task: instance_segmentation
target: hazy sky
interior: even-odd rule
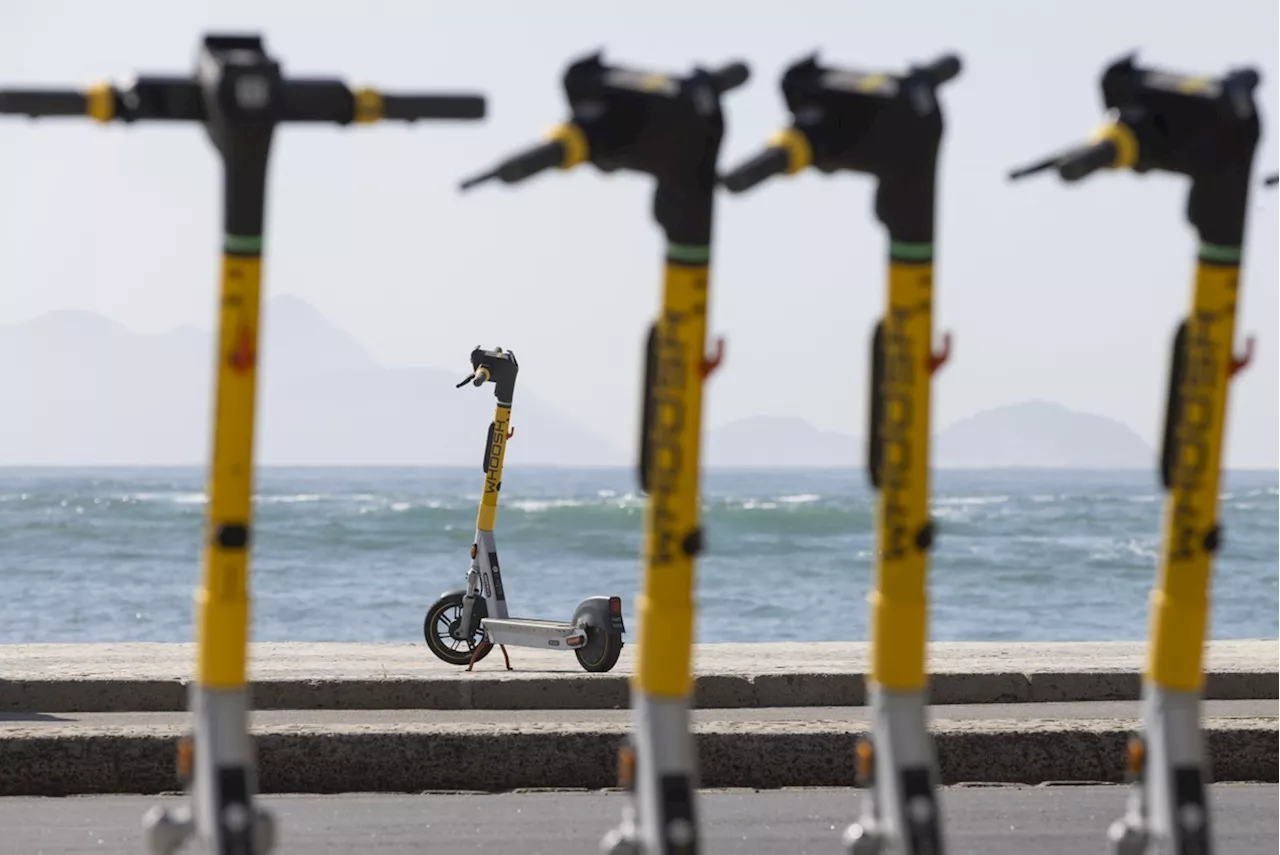
[[[1105,63],[1136,47],[1145,61],[1172,69],[1216,73],[1242,63],[1259,67],[1264,133],[1256,164],[1259,176],[1276,168],[1278,5],[1257,0],[1084,2],[747,2],[668,0],[643,4],[488,2],[77,2],[0,0],[0,81],[76,85],[137,70],[172,74],[190,69],[201,32],[209,28],[261,30],[289,73],[337,75],[386,88],[482,91],[491,112],[485,123],[281,130],[274,147],[268,201],[266,288],[303,297],[365,343],[388,365],[460,366],[476,343],[516,349],[526,386],[586,425],[629,442],[636,422],[641,334],[656,306],[662,243],[649,217],[650,182],[637,176],[604,177],[588,168],[460,197],[455,181],[533,140],[566,114],[558,79],[566,62],[600,46],[615,61],[673,71],[735,59],[749,61],[754,79],[727,98],[726,166],[753,152],[786,118],[776,84],[783,67],[816,48],[828,62],[893,71],[951,49],[962,54],[966,70],[941,95],[949,126],[942,154],[937,283],[938,324],[955,332],[954,360],[935,382],[937,419],[945,424],[984,408],[1034,397],[1116,417],[1153,441],[1162,413],[1172,329],[1188,302],[1194,243],[1183,217],[1187,183],[1168,176],[1105,175],[1072,189],[1049,178],[1014,187],[1003,180],[1006,169],[1080,139],[1102,116],[1097,80]],[[66,119],[36,124],[0,118],[0,324],[18,323],[55,309],[91,309],[145,332],[211,320],[219,239],[217,162],[201,130],[188,126],[101,127]],[[726,364],[708,389],[712,425],[755,414],[800,415],[823,429],[863,434],[869,329],[882,307],[885,237],[871,217],[871,180],[812,174],[718,201],[711,325],[728,338]],[[1276,466],[1278,433],[1277,193],[1258,190],[1251,203],[1241,330],[1258,335],[1256,363],[1233,386],[1228,464]]]

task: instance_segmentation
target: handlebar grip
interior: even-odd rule
[[[730,192],[739,193],[749,189],[775,175],[785,173],[790,165],[787,150],[773,145],[722,177],[721,182]]]
[[[298,122],[327,122],[345,124],[354,120],[355,106],[353,94],[344,81],[336,79],[292,79],[285,83],[282,95],[282,117],[285,121]]]
[[[486,101],[484,96],[476,95],[383,95],[383,118],[390,120],[414,121],[423,119],[464,120],[483,119],[486,114]]]
[[[515,183],[526,179],[542,171],[559,166],[564,160],[566,152],[563,143],[558,140],[551,140],[508,159],[497,170],[497,177],[505,183]]]
[[[717,93],[722,94],[738,87],[746,83],[750,76],[749,66],[742,62],[733,62],[711,73]]]
[[[84,92],[71,90],[8,89],[0,91],[0,113],[26,115],[31,117],[44,116],[85,116],[87,112],[87,97]]]
[[[1057,166],[1060,177],[1066,181],[1078,181],[1097,171],[1111,166],[1116,162],[1117,150],[1114,143],[1109,140],[1103,140],[1096,143],[1080,147],[1066,154],[1058,161]]]
[[[962,62],[958,55],[948,54],[937,59],[920,69],[920,70],[936,87],[958,76],[962,68]]]

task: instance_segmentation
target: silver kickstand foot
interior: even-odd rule
[[[178,807],[171,811],[156,805],[144,815],[142,822],[148,850],[153,855],[174,855],[194,833],[194,824],[189,808],[185,806]]]
[[[876,826],[874,819],[868,816],[847,827],[842,837],[843,844],[848,855],[879,855],[882,848],[882,838]]]
[[[1108,830],[1109,848],[1111,855],[1143,855],[1147,851],[1148,835],[1143,827],[1141,817],[1130,814],[1113,822]]]
[[[175,855],[195,833],[195,825],[189,807],[184,805],[171,811],[159,806],[152,807],[145,815],[142,822],[149,852],[153,855]],[[258,855],[267,855],[275,848],[276,834],[274,818],[269,812],[259,808],[254,811],[254,846]]]
[[[610,831],[604,838],[601,845],[601,854],[606,855],[642,855],[639,843],[632,832],[619,828]]]
[[[600,850],[603,855],[641,855],[642,852],[638,838],[634,807],[629,804],[624,808],[622,822],[615,828],[609,831],[602,840]]]

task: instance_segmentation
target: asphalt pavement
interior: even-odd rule
[[[276,855],[422,855],[475,855],[597,855],[599,839],[620,814],[624,798],[617,793],[567,791],[550,793],[296,796],[265,797],[262,801],[276,814],[280,829]],[[964,787],[944,789],[942,802],[950,853],[993,855],[1104,855],[1106,826],[1123,811],[1126,789],[1114,786]],[[861,794],[847,789],[793,789],[768,791],[706,791],[698,800],[705,852],[758,855],[838,855],[841,830],[855,816]],[[175,801],[142,796],[102,796],[55,799],[0,798],[1,849],[8,855],[76,855],[144,852],[139,819],[152,804]],[[1274,855],[1280,842],[1276,784],[1213,786],[1210,801],[1218,851],[1232,855]]]

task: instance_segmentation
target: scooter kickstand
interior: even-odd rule
[[[477,656],[482,647],[478,644],[473,650],[471,657],[466,670],[468,672],[473,671]],[[500,644],[499,646],[503,654],[506,670],[510,671],[514,670],[511,664],[507,650],[504,644]]]

